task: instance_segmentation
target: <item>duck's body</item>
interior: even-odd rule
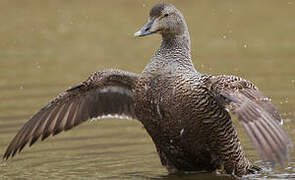
[[[172,74],[168,76],[167,75],[150,78],[141,78],[141,83],[135,94],[135,97],[138,103],[136,106],[136,114],[153,140],[161,160],[162,164],[166,166],[170,172],[183,171],[213,171],[222,164],[215,151],[216,149],[212,149],[215,145],[209,143],[208,141],[211,133],[208,129],[209,125],[204,122],[208,105],[203,103],[208,100],[207,93],[201,81],[199,83],[200,77],[192,76],[191,77]],[[231,121],[229,126],[232,126]]]
[[[246,174],[252,167],[241,150],[240,143],[229,114],[224,108],[225,104],[221,104],[215,94],[209,89],[213,76],[202,74],[196,71],[191,62],[189,52],[185,49],[178,48],[174,45],[165,46],[165,39],[160,49],[155,55],[140,76],[134,94],[136,104],[135,109],[137,117],[142,123],[154,142],[162,163],[170,172],[185,171],[213,171],[222,166],[225,161],[231,161],[225,167],[230,174],[232,171],[232,160],[238,161],[240,167],[235,169],[236,174]],[[228,154],[227,150],[220,151],[222,147],[228,147],[231,146],[230,150],[234,149],[233,154],[237,158],[229,160],[226,160]],[[218,133],[226,133],[227,133],[217,138]]]
[[[275,108],[251,82],[234,76],[214,76],[202,74],[196,71],[191,60],[189,34],[182,14],[171,4],[162,3],[153,7],[150,13],[149,21],[135,36],[143,36],[158,32],[162,35],[162,43],[159,49],[140,75],[119,70],[106,70],[96,72],[85,81],[61,94],[30,119],[18,133],[9,146],[3,158],[7,158],[19,151],[28,143],[33,144],[41,135],[43,140],[50,135],[54,135],[64,130],[68,130],[84,121],[93,118],[101,118],[107,115],[132,118],[140,121],[153,140],[163,165],[172,173],[180,171],[213,171],[223,167],[226,173],[233,174],[240,176],[250,173],[258,169],[249,162],[243,152],[229,113],[226,109],[227,105],[233,113],[237,115],[259,154],[262,159],[274,161],[273,154],[282,165],[284,158],[288,156],[288,148],[290,144],[290,140],[280,126],[281,119]]]

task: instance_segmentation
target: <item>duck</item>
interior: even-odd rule
[[[251,82],[239,77],[231,75],[221,75],[215,76],[198,72],[193,64],[190,51],[191,49],[189,32],[183,14],[172,4],[163,2],[153,6],[150,11],[148,21],[134,36],[141,37],[157,34],[161,35],[162,39],[160,46],[144,69],[141,74],[115,69],[100,70],[92,74],[84,81],[64,91],[36,113],[27,121],[12,140],[3,156],[6,160],[22,150],[27,144],[31,146],[39,139],[43,140],[49,137],[71,129],[90,119],[110,117],[134,119],[140,122],[153,141],[162,164],[167,170],[169,174],[188,172],[209,172],[220,171],[226,174],[233,174],[239,177],[262,170],[247,158],[243,149],[236,129],[230,115],[235,115],[248,136],[258,154],[260,159],[274,164],[278,162],[283,166],[288,157],[291,144],[290,138],[281,126],[283,121],[276,108],[266,96]]]

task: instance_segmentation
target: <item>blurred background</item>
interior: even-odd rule
[[[140,0],[88,1],[68,0],[64,1],[10,0],[0,0],[0,156],[2,156],[10,141],[28,118],[45,105],[60,92],[87,78],[94,71],[109,68],[117,68],[137,73],[141,72],[159,45],[161,38],[157,35],[137,39],[132,36],[147,20],[150,8],[159,1]],[[169,1],[179,8],[185,16],[191,34],[193,63],[199,72],[213,74],[234,74],[252,81],[268,96],[277,107],[285,120],[284,127],[295,144],[295,69],[295,1],[255,0],[242,1],[230,0],[186,0],[180,1]],[[161,165],[152,141],[138,122],[127,120],[107,119],[86,123],[70,131],[36,144],[31,148],[25,148],[21,154],[8,161],[0,161],[0,179],[43,179],[47,177],[51,179],[78,179],[82,178],[105,179],[177,179],[181,177],[167,175],[167,171]],[[249,178],[266,178],[288,179],[295,178],[295,155],[293,150],[290,155],[290,162],[283,168],[278,166],[276,170],[267,169]],[[247,155],[254,162],[261,164],[249,140],[237,122],[236,124]],[[202,173],[204,174],[186,176],[180,178],[193,179],[197,178],[208,179],[227,179],[231,177]]]

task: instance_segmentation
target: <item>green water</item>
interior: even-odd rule
[[[85,1],[42,1],[32,0],[22,1],[0,0],[0,156],[2,156],[9,142],[27,119],[60,92],[85,79],[93,72],[101,69],[116,68],[140,73],[151,57],[154,51],[159,45],[160,37],[156,35],[139,39],[133,38],[133,33],[146,22],[149,9],[156,3],[147,0]],[[175,1],[171,2],[181,9],[186,18],[191,33],[193,62],[201,73],[220,74],[234,74],[252,81],[272,100],[286,120],[283,126],[295,144],[295,41],[295,2],[268,0],[259,1],[253,0],[245,1],[227,0]],[[152,142],[148,135],[138,122],[129,120],[105,119],[82,124],[72,130],[42,142],[37,142],[32,148],[25,148],[21,154],[8,161],[0,161],[0,179],[154,179],[231,179],[231,177],[204,173],[196,175],[176,176],[168,176],[166,171],[161,165]],[[274,170],[268,169],[249,178],[284,179],[295,179],[295,154],[293,149],[290,154],[290,161],[284,168],[278,167]],[[237,122],[237,128],[247,155],[255,163],[258,159],[247,136]]]

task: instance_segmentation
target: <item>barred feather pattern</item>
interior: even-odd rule
[[[265,161],[268,161],[274,165],[277,160],[283,167],[284,164],[284,160],[288,160],[288,151],[291,146],[291,142],[290,139],[281,127],[283,121],[277,110],[270,101],[270,99],[264,96],[253,83],[236,76],[232,76],[220,75],[222,76],[213,77],[207,81],[209,89],[217,94],[217,98],[222,99],[226,102],[224,105],[228,105],[231,112],[236,115],[242,126],[245,130],[261,159]]]

